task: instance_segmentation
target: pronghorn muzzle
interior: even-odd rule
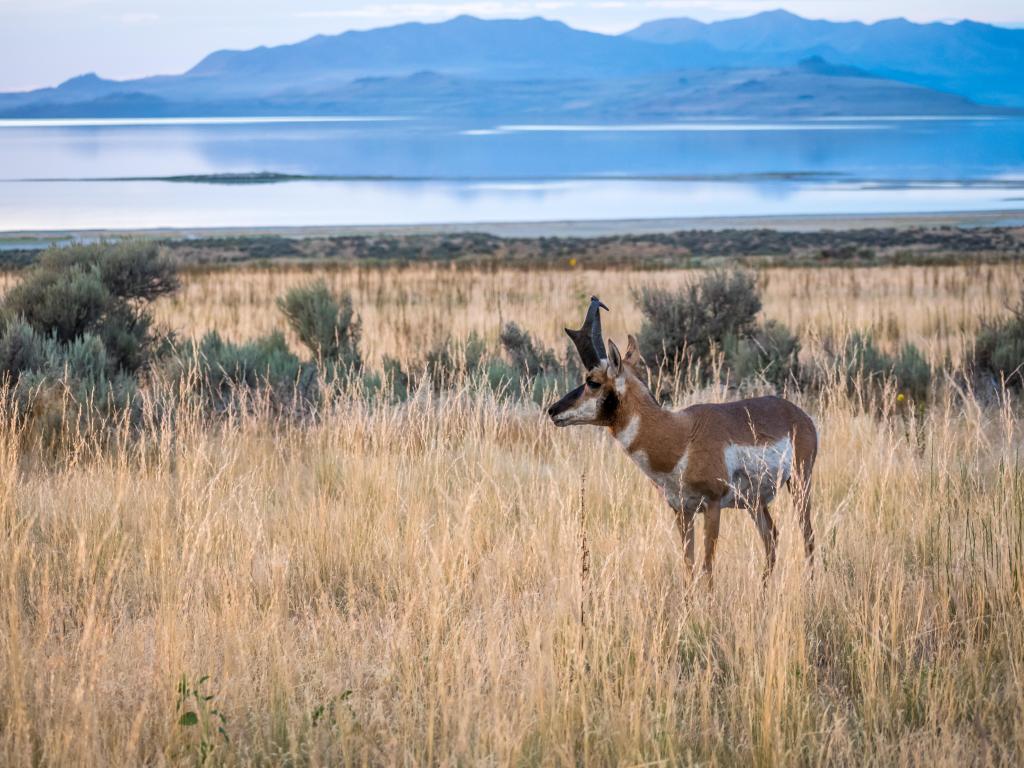
[[[584,390],[584,384],[569,392],[559,400],[548,408],[547,412],[556,426],[569,426],[572,422],[572,412],[577,405]]]

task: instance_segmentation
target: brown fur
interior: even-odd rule
[[[762,539],[766,554],[765,578],[774,566],[777,532],[765,501],[730,493],[730,476],[726,463],[726,449],[731,446],[769,446],[788,437],[792,442],[792,467],[787,482],[796,499],[808,559],[812,560],[814,543],[810,517],[810,479],[817,453],[817,435],[812,419],[797,406],[780,397],[763,397],[721,404],[700,404],[675,412],[661,408],[634,370],[639,359],[634,338],[630,336],[625,356],[611,343],[608,363],[587,373],[588,384],[568,395],[549,410],[556,423],[588,423],[607,427],[620,442],[629,439],[623,446],[630,455],[643,457],[646,471],[653,477],[671,478],[685,455],[686,462],[680,478],[672,479],[681,489],[676,498],[665,494],[675,512],[688,562],[693,564],[693,524],[696,513],[705,513],[704,571],[710,576],[717,539],[720,510],[723,503],[748,509]],[[580,414],[580,420],[560,421],[566,415]],[[630,440],[628,430],[632,423],[635,433]]]

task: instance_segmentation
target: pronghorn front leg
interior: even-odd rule
[[[681,505],[677,508],[673,508],[677,525],[681,538],[686,566],[687,579],[692,580],[694,575],[695,567],[695,514]]]
[[[703,570],[710,588],[713,574],[713,562],[719,533],[720,513],[720,506],[718,501],[707,501],[704,512],[704,557]]]

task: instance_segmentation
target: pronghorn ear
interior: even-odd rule
[[[622,363],[622,359],[619,350],[613,341],[609,340],[608,344],[608,348],[610,369],[610,373],[616,374],[621,369]]]
[[[628,365],[634,367],[641,361],[636,338],[631,333],[628,337],[627,348],[623,360]]]

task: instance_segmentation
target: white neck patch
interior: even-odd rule
[[[640,416],[634,415],[623,429],[616,435],[616,439],[628,453],[631,446],[635,440],[640,430]]]

